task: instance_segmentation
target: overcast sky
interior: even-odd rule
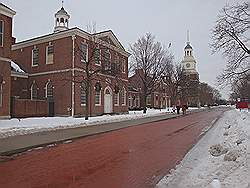
[[[171,41],[172,45],[170,50],[174,55],[177,62],[182,60],[184,53],[184,48],[186,44],[187,30],[190,30],[190,41],[194,51],[194,57],[196,58],[200,80],[208,83],[213,86],[216,86],[216,77],[222,70],[225,65],[225,61],[220,54],[212,55],[209,46],[212,26],[213,28],[219,11],[226,3],[230,4],[236,0],[141,0],[101,0],[97,1],[89,0],[64,0],[64,6],[67,12],[71,15],[70,22],[70,27],[78,27],[85,30],[88,23],[92,22],[96,22],[96,26],[97,31],[111,29],[126,49],[140,37],[149,32],[156,36],[156,39],[167,46]],[[20,41],[28,39],[53,32],[54,22],[54,15],[61,7],[61,0],[0,0],[5,4],[17,12],[14,21],[14,36]],[[222,90],[223,97],[227,97],[228,90]]]

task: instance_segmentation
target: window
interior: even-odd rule
[[[96,106],[101,105],[101,91],[95,91],[95,104]]]
[[[54,49],[53,45],[49,45],[48,47],[47,45],[46,52],[46,64],[53,64],[54,58]]]
[[[47,99],[53,99],[53,86],[50,80],[48,83],[47,81],[46,88],[46,95],[45,95]]]
[[[115,106],[119,106],[119,91],[118,93],[114,93],[114,104]]]
[[[158,95],[156,95],[155,100],[155,105],[159,105],[159,99]]]
[[[81,57],[81,61],[85,63],[88,61],[88,44],[86,43],[81,43],[80,48]]]
[[[124,74],[126,70],[126,63],[124,58],[121,58],[121,69]]]
[[[103,56],[105,65],[104,67],[104,70],[111,70],[111,54],[109,50],[105,50],[104,54],[104,58]]]
[[[146,99],[147,103],[147,105],[151,105],[151,95],[148,95]]]
[[[124,87],[121,92],[121,97],[122,105],[126,105],[126,91]]]
[[[129,99],[129,107],[132,107],[132,97],[130,95],[128,101]]]
[[[95,49],[94,52],[94,58],[95,64],[100,65],[101,64],[100,59],[100,49]]]
[[[86,95],[86,87],[84,83],[85,82],[82,82],[80,88],[81,86],[80,92],[81,90],[81,96],[80,94],[81,99],[80,97],[81,103],[81,105],[86,105],[86,98],[87,100]]]
[[[38,66],[39,62],[39,49],[36,48],[32,50],[32,66]]]
[[[0,83],[0,107],[2,107],[3,103],[3,85],[4,84]]]
[[[0,46],[3,46],[4,32],[4,22],[0,20]]]
[[[31,100],[34,100],[38,98],[38,94],[37,90],[38,90],[37,86],[35,82],[33,82],[33,84],[31,86]]]

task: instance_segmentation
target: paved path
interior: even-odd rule
[[[179,118],[143,124],[142,126],[136,126],[74,140],[74,142],[67,144],[61,144],[55,147],[29,152],[20,156],[13,160],[0,163],[0,186],[6,188],[102,188],[153,188],[158,181],[162,177],[181,160],[186,153],[198,140],[203,129],[215,121],[226,109],[218,109],[202,112],[192,114]]]

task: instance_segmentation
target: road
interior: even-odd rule
[[[153,188],[159,180],[173,168],[175,167],[188,151],[198,140],[203,129],[208,126],[223,113],[226,109],[218,108],[213,110],[196,113],[174,119],[167,120],[150,123],[87,137],[75,140],[71,143],[58,145],[54,147],[49,147],[23,154],[10,161],[0,163],[0,187],[7,188],[106,188]]]

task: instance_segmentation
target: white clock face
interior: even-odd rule
[[[191,64],[190,66],[190,63],[187,63],[186,66],[188,68],[190,68]]]

